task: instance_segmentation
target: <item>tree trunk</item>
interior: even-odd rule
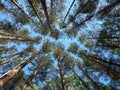
[[[19,18],[19,16],[18,15],[7,8],[2,4],[3,8],[8,12]]]
[[[80,53],[86,57],[90,58],[94,58],[92,60],[96,61],[94,60],[98,61],[97,60],[101,62],[106,63],[112,65],[114,65],[120,67],[120,64],[112,62],[105,60],[101,59],[101,58],[89,55],[84,54],[86,53]]]
[[[28,0],[29,3],[33,9],[38,18],[44,28],[44,25],[41,19],[37,10],[34,6],[32,1],[30,0]]]
[[[19,52],[12,54],[6,56],[0,57],[1,59],[8,58],[18,55],[20,55],[26,52],[24,51],[20,51],[22,52]]]
[[[28,17],[28,19],[29,19],[38,27],[40,27],[38,23],[37,23],[29,16],[25,13],[25,12],[19,5],[16,1],[12,0],[11,1],[15,6],[21,10],[24,15]]]
[[[87,84],[86,84],[84,80],[82,80],[82,79],[75,71],[71,66],[70,68],[78,79],[82,82],[83,85],[87,90],[91,90]]]
[[[53,0],[49,0],[51,1],[50,6],[51,10],[53,7]]]
[[[49,17],[46,4],[46,0],[40,0],[41,3],[44,10],[45,15],[46,17],[47,23],[49,27],[49,28],[51,32],[51,25],[50,27]]]
[[[24,61],[16,66],[12,69],[7,72],[1,76],[0,77],[0,87],[4,87],[3,86],[6,82],[14,77],[14,75],[15,75],[23,68],[33,60],[34,60],[34,58],[40,53],[38,52],[36,53],[28,59],[29,60]]]
[[[38,71],[42,68],[43,64],[44,63],[40,63],[36,69],[34,71],[32,75],[30,75],[30,76],[23,86],[22,89],[22,90],[26,90],[27,86],[31,83],[29,82],[32,82],[32,79],[37,75]]]
[[[62,84],[62,88],[63,90],[67,90],[65,80],[64,75],[62,70],[62,66],[60,60],[62,59],[58,58],[58,64],[60,75]]]
[[[94,84],[97,89],[98,90],[100,89],[97,87],[99,87],[95,81],[91,79],[92,78],[88,75],[87,70],[83,70],[81,66],[78,66],[79,70],[80,68],[82,72],[93,84],[93,86]]]
[[[5,32],[0,31],[0,35],[7,35],[12,36],[12,34]]]
[[[110,39],[120,39],[120,37],[93,37],[89,38],[86,39],[101,39],[99,40],[103,39],[101,40]]]
[[[18,38],[16,37],[8,36],[4,36],[0,35],[0,39],[3,40],[10,40],[23,41],[33,41],[35,40],[21,38],[19,36]]]
[[[102,10],[98,11],[98,13],[96,15],[98,15],[108,10],[109,9],[110,9],[115,6],[119,4],[120,2],[120,0],[117,1],[103,8]],[[84,20],[74,27],[71,29],[74,29],[82,25],[93,17],[94,15],[91,15],[89,16]]]
[[[84,6],[79,9],[78,10],[75,14],[72,19],[68,24],[69,26],[69,23],[75,20],[75,18],[80,12],[82,10],[86,7],[91,0],[89,0],[83,5]]]
[[[70,11],[75,1],[76,0],[73,0],[72,5],[71,3],[70,7],[67,12],[63,20],[63,24]]]

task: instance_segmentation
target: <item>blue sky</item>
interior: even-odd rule
[[[74,42],[78,44],[83,51],[84,49],[89,51],[89,49],[87,49],[84,45],[85,43],[78,42],[78,39],[80,35],[84,33],[89,35],[90,34],[86,31],[96,31],[96,32],[102,29],[103,29],[102,23],[103,25],[104,21],[96,19],[97,18],[92,18],[91,20],[86,23],[85,22],[85,26],[81,27],[79,32],[77,34],[76,38],[73,38],[65,37],[65,35],[58,40],[56,41],[55,39],[48,37],[50,36],[45,36],[45,37],[41,35],[37,34],[32,30],[30,26],[27,25],[21,28],[22,31],[23,28],[27,28],[29,30],[30,34],[31,37],[35,37],[37,36],[44,37],[44,39],[40,42],[44,42],[44,40],[49,39],[49,40],[57,43],[58,42],[62,43],[65,47],[67,49],[70,44]],[[68,10],[72,2],[72,0],[66,0],[65,3],[65,9],[63,14],[63,18],[64,17]],[[12,17],[8,15],[4,14],[1,12],[0,13],[0,20],[6,19],[7,16],[7,20],[12,21]],[[18,50],[18,51],[22,51],[23,49],[27,47],[26,44],[20,43],[22,44],[17,45],[16,43],[16,46]],[[105,84],[105,85],[109,84],[110,80],[109,76],[107,79],[109,80],[105,80],[103,75],[100,79],[100,82]],[[101,8],[100,6],[103,5],[103,6],[107,4],[104,2],[100,2],[104,0],[100,0],[99,6],[96,11],[100,9],[99,8]],[[31,64],[28,64],[23,70],[28,74],[29,74],[28,70],[27,70],[28,68],[28,66],[29,68]],[[8,47],[11,47],[15,45],[15,44],[11,42],[11,43],[8,44]],[[58,23],[55,25],[57,26],[55,27],[61,31],[62,31],[64,30],[60,30],[60,28]],[[34,46],[38,49],[36,50],[39,50],[41,45],[39,44],[40,45],[36,45]],[[85,18],[86,16],[86,14],[85,14],[81,17]],[[82,59],[76,56],[73,57],[80,59],[80,60]],[[98,75],[99,73],[97,72],[94,74]],[[73,13],[71,9],[70,13],[73,14]],[[21,0],[22,4],[24,0]],[[75,7],[73,5],[72,9]],[[76,1],[75,3],[77,3]],[[107,53],[106,55],[108,55]],[[57,66],[56,64],[55,66]],[[67,22],[67,19],[66,20]]]

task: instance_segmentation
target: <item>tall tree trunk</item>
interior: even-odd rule
[[[93,37],[89,38],[86,39],[99,39],[101,40],[102,38],[103,40],[108,39],[120,39],[120,37]]]
[[[29,3],[33,9],[38,18],[44,28],[44,25],[41,19],[37,10],[33,4],[33,1],[29,0],[28,1]]]
[[[32,61],[33,61],[36,56],[39,55],[39,52],[36,53],[28,59],[29,60],[24,61],[16,66],[12,69],[7,72],[1,76],[0,77],[0,87],[4,87],[2,86],[6,84],[5,83],[11,79],[23,68]]]
[[[24,51],[20,51],[22,52],[19,52],[12,54],[6,56],[0,57],[1,59],[8,58],[18,55],[20,55],[26,52]]]
[[[98,90],[99,90],[98,86],[99,87],[95,81],[91,79],[91,78],[88,74],[86,68],[84,71],[81,66],[78,66],[78,67],[87,78],[92,82],[97,89]]]
[[[67,90],[65,80],[63,72],[62,67],[60,60],[62,59],[58,58],[58,64],[60,76],[61,77],[62,87],[63,90]]]
[[[12,64],[13,62],[16,62],[18,60],[17,58],[19,58],[19,56],[15,57],[13,60],[8,60],[5,62],[4,60],[2,63],[0,63],[0,66],[6,65],[5,64],[8,64],[6,66],[10,65],[10,64]],[[6,67],[4,66],[4,67]],[[17,59],[17,60],[16,59]]]
[[[32,75],[30,75],[30,76],[23,86],[22,89],[22,90],[26,90],[27,86],[31,83],[33,78],[37,75],[38,71],[42,68],[43,64],[44,63],[40,63],[36,69],[34,71]]]
[[[109,9],[113,8],[114,7],[120,3],[120,0],[117,1],[105,7],[96,13],[96,15],[98,15],[108,10]],[[74,29],[82,25],[93,17],[95,15],[91,15],[89,16],[84,20],[74,27],[71,29]]]
[[[70,11],[75,1],[76,0],[73,0],[72,5],[71,3],[70,7],[67,12],[63,20],[63,24]]]
[[[120,64],[112,62],[105,60],[101,59],[101,58],[90,55],[86,55],[85,53],[80,53],[83,55],[87,58],[92,58],[92,60],[96,61],[94,60],[98,61],[112,65],[114,65],[120,67]]]
[[[41,3],[44,10],[45,15],[46,17],[47,23],[49,27],[49,28],[51,32],[51,25],[50,27],[49,17],[47,9],[46,0],[40,0]]]
[[[5,32],[0,31],[0,35],[5,35],[14,36],[12,34]]]
[[[99,46],[97,47],[101,46],[99,47],[105,47],[115,49],[117,48],[120,49],[120,46],[118,45],[114,45],[110,44],[112,45],[108,44],[104,45],[106,44],[103,45],[97,44],[94,46]]]
[[[71,66],[70,68],[78,79],[82,82],[83,85],[87,90],[91,90],[87,84],[86,84],[84,80],[82,80],[82,79],[75,71]]]
[[[53,7],[53,0],[49,0],[51,1],[50,6],[51,10]]]
[[[19,5],[15,0],[11,0],[11,1],[16,7],[20,9],[23,14],[29,18],[27,19],[29,19],[38,27],[40,27],[39,24],[34,21],[30,16],[25,13],[25,12]]]
[[[78,9],[78,10],[73,17],[70,22],[69,21],[67,25],[69,25],[69,23],[75,20],[75,18],[81,11],[82,10],[88,5],[91,0],[89,0],[83,5],[84,6]]]
[[[19,18],[19,16],[18,15],[7,8],[1,3],[3,7],[1,8],[3,8],[8,12]]]
[[[16,38],[18,37],[6,36],[1,36],[0,34],[0,39],[3,40],[10,40],[23,41],[33,41],[35,40],[21,38],[20,37]]]
[[[111,76],[112,74],[112,77],[119,79],[120,75],[120,71],[117,69],[116,68],[118,67],[114,66],[116,67],[111,67],[113,66],[99,61],[97,61],[93,59],[92,61],[88,61],[90,62],[90,66],[92,66],[97,65],[99,68],[101,72],[101,68],[105,68],[103,69],[105,70],[107,74]]]

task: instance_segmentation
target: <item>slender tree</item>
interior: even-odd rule
[[[83,86],[85,86],[87,90],[91,90],[87,84],[86,85],[85,81],[82,80],[82,79],[75,71],[72,67],[70,67],[73,72],[78,79],[82,82]]]
[[[40,0],[41,3],[46,17],[47,23],[49,27],[50,31],[52,30],[50,25],[48,12],[47,9],[46,0]]]
[[[105,12],[106,11],[114,7],[120,3],[120,1],[119,0],[109,5],[98,11],[96,15],[98,15]],[[89,15],[87,18],[74,27],[71,29],[74,29],[82,25],[93,17],[95,15]]]
[[[39,56],[39,52],[37,52],[37,53],[30,57],[29,59],[22,62],[18,65],[4,74],[1,76],[0,77],[0,87],[3,87],[6,82],[12,78],[13,78],[16,73],[17,73],[24,67],[33,60],[34,60],[34,59],[38,54]]]
[[[70,7],[67,12],[63,20],[63,24],[70,11],[75,1],[76,0],[73,0],[72,5],[71,3]]]
[[[37,23],[29,16],[25,13],[25,12],[19,5],[16,1],[12,0],[11,1],[15,6],[19,8],[24,15],[28,17],[28,19],[32,21],[37,27],[41,27],[37,24],[39,23]]]
[[[33,1],[29,0],[28,1],[29,3],[33,9],[37,16],[42,25],[43,27],[44,25],[39,15],[37,10],[33,4]]]

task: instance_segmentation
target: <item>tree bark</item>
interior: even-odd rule
[[[72,5],[71,3],[70,7],[67,12],[63,20],[63,24],[70,11],[75,1],[76,0],[73,0]]]
[[[12,36],[12,34],[5,32],[0,31],[0,35],[7,35]]]
[[[40,63],[36,69],[34,71],[32,75],[30,75],[30,76],[23,86],[21,90],[26,90],[27,86],[31,83],[29,82],[32,82],[32,79],[37,75],[38,71],[42,68],[43,64],[44,63]]]
[[[86,57],[90,58],[94,58],[92,60],[96,61],[94,60],[98,61],[97,60],[101,62],[106,63],[112,65],[114,65],[120,67],[120,64],[112,62],[105,60],[101,59],[101,58],[89,55],[84,54],[86,53],[80,53]]]
[[[23,41],[33,41],[35,40],[21,38],[19,36],[18,38],[16,37],[8,36],[4,36],[0,35],[0,39],[3,40],[10,40]]]
[[[14,75],[15,75],[23,68],[29,63],[34,60],[34,58],[40,53],[38,52],[36,53],[27,60],[22,62],[7,72],[1,76],[0,77],[0,87],[4,87],[2,86],[5,85],[6,82],[14,77]]]
[[[71,66],[70,68],[78,79],[82,82],[83,85],[87,90],[91,90],[87,84],[86,84],[84,80],[82,80],[82,79],[75,71]]]
[[[69,23],[75,20],[75,18],[80,12],[82,10],[88,5],[91,0],[89,0],[83,5],[84,6],[79,9],[78,10],[75,14],[73,18],[72,19],[68,24],[69,26]]]
[[[117,1],[105,7],[101,10],[96,13],[96,16],[108,10],[109,9],[110,9],[115,6],[119,4],[120,2],[120,0]],[[95,15],[91,15],[89,16],[84,20],[74,27],[71,29],[74,29],[82,25],[93,17]]]
[[[120,37],[93,37],[89,38],[86,39],[101,39],[99,40],[103,39],[101,40],[110,39],[120,39]]]
[[[46,0],[40,0],[41,3],[44,10],[45,15],[46,17],[47,23],[49,27],[50,31],[52,30],[50,25],[49,18],[49,17],[46,4]]]
[[[39,23],[37,23],[29,16],[25,13],[25,12],[19,5],[16,1],[12,0],[11,1],[15,6],[21,10],[24,15],[28,17],[28,19],[30,19],[37,27],[41,27],[37,24]]]
[[[60,75],[62,84],[62,88],[63,90],[67,90],[65,80],[63,72],[62,67],[60,60],[62,59],[58,58],[58,64]]]
[[[20,51],[22,52],[19,52],[12,54],[5,56],[1,57],[1,59],[8,58],[18,55],[20,55],[26,52],[24,51]]]
[[[93,83],[98,90],[99,90],[98,87],[99,87],[95,81],[91,79],[92,78],[88,75],[86,70],[83,70],[81,66],[78,66],[79,69],[81,69],[82,73]]]
[[[28,0],[29,3],[33,9],[38,18],[44,28],[44,25],[41,19],[37,10],[33,4],[34,3],[30,0]]]

